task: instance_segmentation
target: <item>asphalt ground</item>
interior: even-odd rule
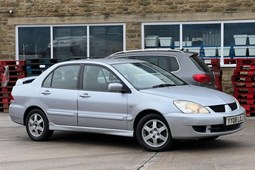
[[[247,117],[245,127],[242,131],[231,135],[223,136],[214,141],[192,141],[178,142],[173,150],[162,152],[148,152],[138,145],[135,139],[131,138],[96,134],[71,132],[55,132],[50,141],[44,142],[35,142],[30,140],[26,134],[25,127],[12,122],[7,113],[0,113],[0,170],[54,170],[58,169],[65,170],[77,170],[81,169],[96,170],[216,170],[229,170],[250,170],[254,169],[255,163],[255,117]]]

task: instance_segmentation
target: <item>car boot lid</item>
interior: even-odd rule
[[[36,77],[39,77],[37,76],[33,76],[29,77],[18,79],[15,85],[16,86],[30,83],[35,80]]]

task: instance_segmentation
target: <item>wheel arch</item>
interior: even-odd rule
[[[163,116],[161,117],[165,119],[163,115],[159,111],[151,109],[147,109],[149,110],[144,110],[139,113],[136,117],[134,121],[133,128],[135,133],[138,124],[141,119],[146,115],[151,114],[156,114],[161,116]]]
[[[45,113],[40,107],[36,106],[31,106],[27,108],[24,115],[23,120],[23,124],[26,125],[26,120],[28,115],[31,110],[37,109],[41,110],[45,115]],[[45,116],[47,117],[46,114]]]

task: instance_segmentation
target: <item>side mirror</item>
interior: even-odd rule
[[[123,90],[123,85],[119,83],[110,83],[108,86],[108,90],[111,92],[122,92]]]

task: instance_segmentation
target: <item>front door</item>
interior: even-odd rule
[[[127,124],[126,120],[127,116],[127,100],[128,94],[124,93],[116,92],[108,92],[108,84],[113,82],[120,83],[120,81],[111,71],[106,68],[102,66],[94,65],[85,65],[83,72],[83,79],[82,88],[78,94],[78,126],[91,127],[113,129],[127,129]]]

